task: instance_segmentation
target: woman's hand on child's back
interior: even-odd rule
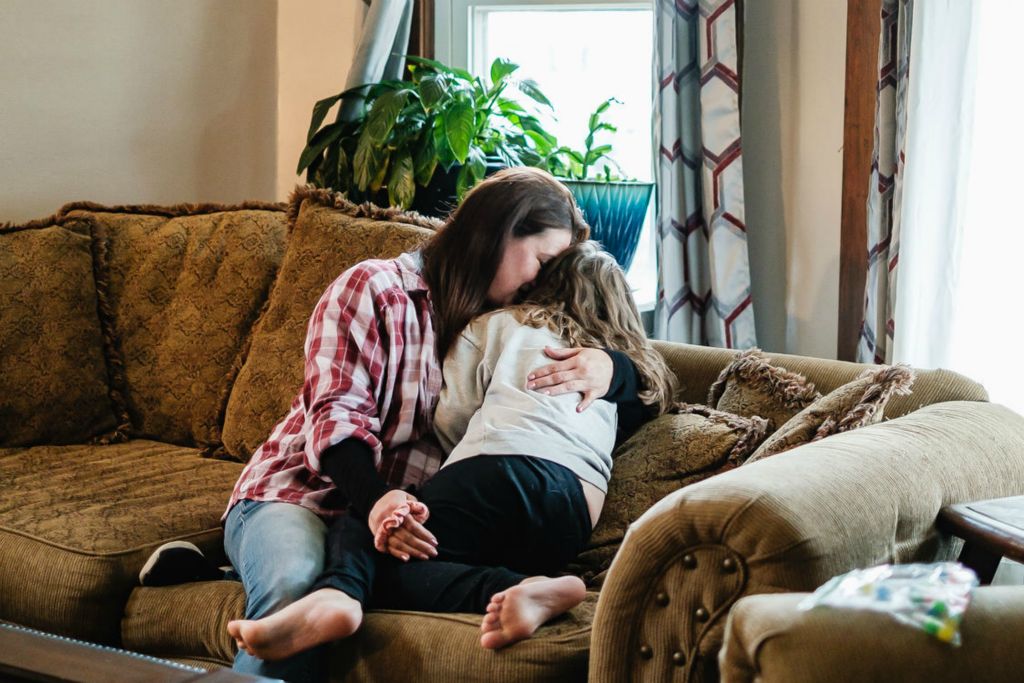
[[[384,494],[374,505],[368,517],[368,524],[375,538],[375,545],[379,551],[384,552],[404,561],[408,561],[412,556],[421,559],[429,559],[437,555],[437,540],[423,525],[429,513],[425,505],[417,500],[415,496],[398,489],[394,489]]]
[[[614,366],[609,354],[601,349],[577,347],[571,348],[561,348],[545,347],[544,351],[547,356],[558,361],[538,368],[530,373],[527,378],[527,389],[539,391],[549,395],[556,395],[573,392],[581,393],[583,397],[577,408],[578,413],[584,411],[596,400],[606,395],[609,389],[613,375]]]

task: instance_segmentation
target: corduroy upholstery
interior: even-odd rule
[[[191,539],[219,559],[223,539],[219,519],[242,465],[202,455],[247,458],[287,408],[301,381],[302,350],[308,314],[328,283],[355,259],[392,256],[423,242],[437,224],[413,215],[350,204],[337,194],[300,187],[290,205],[107,207],[81,203],[65,207],[52,219],[0,230],[0,241],[19,231],[57,229],[54,249],[32,249],[26,272],[45,273],[64,258],[76,267],[38,284],[39,307],[62,325],[76,320],[92,346],[45,363],[26,360],[41,377],[19,374],[14,388],[43,394],[0,417],[2,426],[45,425],[34,446],[0,449],[0,619],[111,644],[208,666],[228,663],[234,650],[223,626],[244,608],[240,585],[226,582],[133,591],[135,576],[152,549],[169,539]],[[911,395],[892,397],[880,423],[822,440],[693,484],[682,474],[678,486],[631,525],[599,594],[530,640],[495,654],[477,646],[479,616],[372,612],[360,633],[332,649],[332,676],[339,680],[583,680],[605,681],[714,678],[725,618],[736,599],[748,594],[811,589],[832,575],[866,563],[946,558],[954,547],[933,530],[940,504],[1004,495],[1024,485],[1024,419],[989,403],[981,386],[950,371],[919,371]],[[660,342],[657,346],[686,387],[681,400],[700,404],[735,352]],[[861,376],[866,365],[768,354],[767,359],[803,375],[825,394]],[[34,324],[0,325],[2,348],[28,348],[37,341]],[[33,413],[57,406],[71,431],[65,433]],[[663,445],[650,448],[648,469],[679,455]],[[66,409],[55,386],[90,397]],[[12,269],[0,269],[0,292],[10,290]]]
[[[120,621],[126,600],[137,583],[138,569],[156,546],[168,540],[187,539],[219,558],[223,556],[219,519],[225,504],[225,496],[242,470],[239,464],[199,458],[196,450],[152,441],[136,440],[111,445],[53,446],[0,450],[0,586],[0,618],[32,627],[97,642],[117,644],[120,639]]]
[[[897,419],[832,436],[677,490],[652,507],[630,528],[602,589],[594,624],[590,676],[599,681],[681,679],[691,681],[715,681],[726,616],[735,601],[749,594],[813,590],[829,578],[854,568],[886,563],[955,559],[958,544],[936,532],[934,521],[942,505],[1019,493],[1024,477],[1024,418],[1004,407],[991,403],[954,401],[930,405]]]
[[[1018,645],[1024,628],[1024,588],[1013,586],[990,586],[977,589],[961,625],[962,646],[952,647],[917,629],[904,625],[885,614],[858,610],[827,610],[797,611],[796,605],[806,594],[761,595],[742,598],[730,612],[725,635],[725,644],[720,658],[723,683],[817,683],[823,681],[898,681],[902,683],[934,683],[938,681],[984,681],[988,683],[1017,683],[1024,668],[1024,650]]]
[[[334,681],[400,680],[471,681],[486,676],[487,681],[582,681],[586,679],[590,629],[598,594],[590,592],[587,599],[568,614],[542,627],[529,641],[500,652],[489,651],[479,647],[480,614],[431,614],[385,610],[368,612],[358,634],[335,645],[330,658]],[[124,647],[173,659],[196,657],[229,665],[235,653],[234,641],[227,634],[226,623],[244,614],[244,592],[238,582],[219,581],[184,585],[162,589],[142,588],[135,590],[126,608],[123,624]]]

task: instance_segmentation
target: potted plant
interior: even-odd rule
[[[595,136],[602,131],[613,133],[617,131],[616,127],[601,118],[614,102],[621,103],[615,98],[609,98],[599,105],[590,116],[583,150],[579,151],[565,146],[539,145],[544,156],[542,165],[571,189],[592,231],[592,238],[600,242],[617,260],[624,269],[628,269],[634,256],[653,189],[653,183],[626,179],[620,166],[608,156],[612,149],[610,144],[596,144]],[[593,173],[599,163],[603,162],[601,172]],[[613,174],[611,166],[618,172]]]
[[[500,57],[490,65],[490,84],[462,69],[452,68],[433,60],[409,56],[410,81],[388,80],[354,88],[315,103],[306,144],[299,161],[297,173],[306,172],[307,182],[341,191],[354,201],[370,200],[441,216],[475,183],[501,166],[542,165],[548,151],[556,146],[556,138],[545,130],[537,116],[505,93],[513,87],[538,104],[550,108],[550,103],[533,80],[511,78],[519,66]],[[336,102],[349,96],[365,100],[364,113],[351,122],[340,119],[324,124],[328,112]]]

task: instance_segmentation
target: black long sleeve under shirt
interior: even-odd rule
[[[321,469],[333,482],[348,502],[350,513],[365,521],[373,506],[391,487],[384,482],[374,465],[373,451],[369,445],[357,438],[349,438],[330,447],[321,454]],[[606,350],[613,362],[613,374],[607,393],[600,399],[616,403],[619,417],[616,445],[627,438],[644,422],[650,417],[649,409],[638,398],[639,373],[627,354],[618,351]]]

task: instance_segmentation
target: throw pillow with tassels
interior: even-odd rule
[[[908,395],[915,378],[913,371],[904,364],[868,369],[858,378],[836,389],[827,395],[818,399],[783,425],[764,441],[746,462],[750,463],[791,449],[803,444],[819,440],[833,434],[844,432],[881,421],[885,405],[893,395]]]

